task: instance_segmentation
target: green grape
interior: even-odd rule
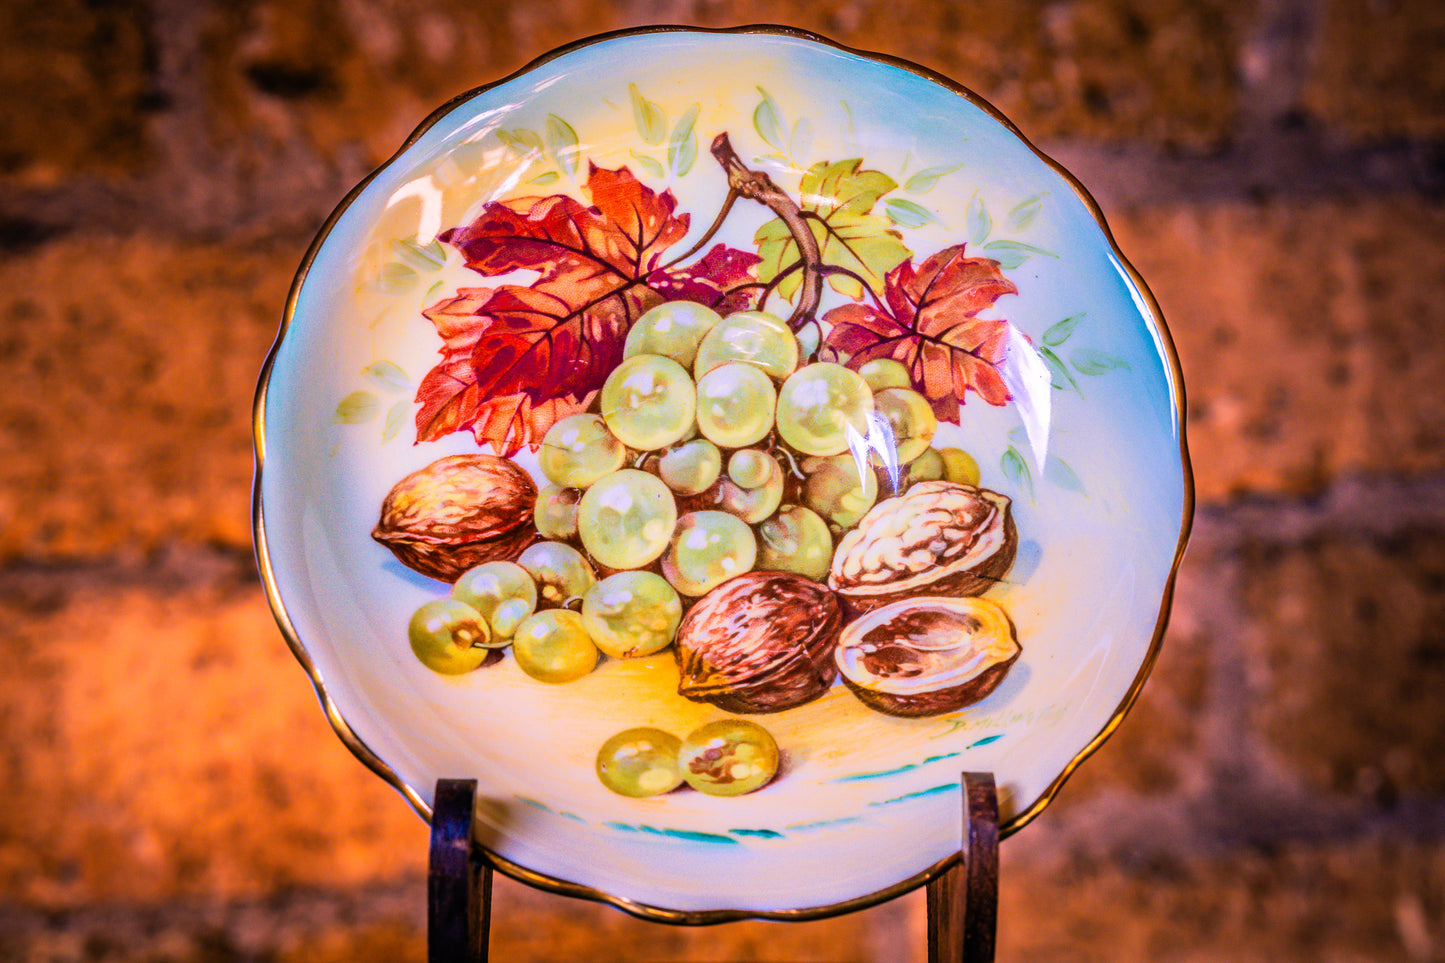
[[[472,606],[486,619],[492,631],[490,647],[501,648],[508,643],[518,623],[534,611],[538,600],[536,584],[531,574],[519,564],[505,561],[496,561],[482,564],[465,572],[452,587],[451,597]]]
[[[514,636],[512,649],[518,665],[525,674],[539,681],[556,684],[574,681],[588,674],[595,668],[600,654],[586,630],[581,615],[566,609],[549,609],[535,613],[520,624]]]
[[[874,393],[875,411],[886,419],[892,431],[897,460],[900,464],[910,462],[922,454],[928,447],[938,427],[938,422],[930,404],[921,394],[909,388],[885,388]]]
[[[621,795],[638,798],[658,795],[672,791],[682,784],[683,778],[679,763],[680,739],[673,734],[651,727],[640,727],[622,731],[608,739],[598,751],[595,765],[599,780],[610,790]]]
[[[675,301],[656,306],[637,319],[629,330],[624,344],[624,358],[649,354],[660,355],[670,358],[685,368],[691,370],[700,343],[711,329],[722,320],[717,312],[701,304],[684,301]]]
[[[720,507],[750,524],[759,522],[768,517],[779,507],[784,489],[784,478],[782,470],[776,459],[767,453],[753,449],[744,449],[734,453],[729,461],[729,478],[721,485]]]
[[[740,361],[755,365],[772,377],[782,381],[797,368],[799,345],[797,339],[784,321],[774,315],[759,311],[743,311],[728,316],[710,330],[698,349],[693,368],[695,376],[700,379],[713,369],[725,363]]]
[[[620,468],[626,456],[625,445],[613,435],[600,415],[583,413],[564,418],[552,426],[544,437],[539,454],[539,464],[544,475],[554,484],[565,487],[586,488],[598,479]]]
[[[595,581],[595,574],[586,559],[572,546],[557,541],[542,541],[529,546],[516,562],[530,574],[537,586],[540,607],[565,607],[582,598]]]
[[[652,450],[664,448],[682,439],[694,424],[695,389],[688,371],[672,359],[658,355],[637,355],[623,361],[607,378],[601,391],[601,411],[606,424],[618,440],[635,449]]]
[[[697,384],[697,404],[696,417],[699,430],[705,438],[724,448],[738,448],[752,444],[767,436],[772,427],[777,397],[773,383],[761,369],[747,363],[731,362],[716,367],[700,378]]]
[[[945,467],[942,457],[937,449],[929,447],[908,464],[908,483],[912,484],[926,481],[944,479]]]
[[[875,503],[878,493],[877,481],[872,470],[866,470],[860,475],[857,463],[849,453],[821,458],[817,457],[805,459],[802,465],[806,478],[804,483],[802,497],[803,504],[815,512],[835,528],[849,528],[856,524]]]
[[[649,571],[624,571],[605,578],[591,587],[583,599],[582,614],[587,629],[597,647],[605,654],[617,658],[646,656],[658,652],[672,643],[682,616],[681,602],[676,591],[661,577]]]
[[[831,362],[819,362],[800,369],[785,382],[778,396],[777,409],[777,430],[787,444],[803,454],[826,456],[841,453],[849,448],[849,428],[865,438],[869,432],[869,419],[873,409],[872,392],[859,374]]]
[[[874,392],[890,388],[911,388],[912,384],[908,369],[900,362],[891,358],[877,358],[866,362],[857,368],[859,374]]]
[[[662,455],[658,463],[658,474],[671,490],[682,495],[696,495],[708,489],[719,477],[722,465],[721,454],[717,446],[706,439],[697,438],[675,446]]]
[[[679,752],[679,762],[683,777],[690,786],[706,794],[718,796],[735,796],[752,792],[765,786],[777,773],[780,754],[774,737],[764,728],[756,723],[740,719],[723,719],[702,726],[682,740]]]
[[[694,597],[701,596],[728,579],[751,570],[756,560],[757,548],[755,536],[747,524],[728,512],[707,510],[687,514],[678,521],[675,534],[662,563],[663,574],[679,593]]]
[[[409,642],[414,655],[427,667],[440,674],[460,675],[478,668],[489,655],[490,629],[484,617],[473,607],[463,602],[448,598],[432,600],[422,604],[411,617],[408,627]]]
[[[579,532],[584,548],[603,565],[613,569],[635,569],[647,565],[665,550],[677,520],[676,503],[666,485],[654,475],[635,469],[622,469],[597,482],[584,495],[579,506]]]
[[[833,551],[832,538],[824,518],[804,506],[786,506],[757,527],[759,545],[758,568],[762,570],[777,570],[793,572],[820,581],[829,572]]]
[[[938,450],[944,466],[943,480],[976,487],[980,483],[981,475],[978,463],[969,453],[958,448],[950,447]]]
[[[549,485],[540,489],[534,505],[533,521],[537,530],[544,538],[561,541],[573,538],[577,535],[578,504],[582,494],[581,489]]]

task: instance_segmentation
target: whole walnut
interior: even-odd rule
[[[526,471],[510,460],[483,453],[446,456],[409,475],[395,485],[382,503],[380,519],[371,536],[391,550],[401,563],[428,576],[452,583],[469,569],[488,561],[515,561],[527,547],[540,537],[531,522],[538,489]]]
[[[727,580],[699,599],[684,617],[675,640],[675,654],[681,673],[679,695],[737,713],[769,713],[800,705],[821,696],[835,680],[838,669],[833,653],[843,624],[842,611],[834,592],[816,581],[791,572],[755,571]]]

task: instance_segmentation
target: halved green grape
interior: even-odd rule
[[[826,456],[841,453],[849,448],[848,428],[865,437],[869,434],[869,417],[873,410],[872,392],[859,374],[832,362],[819,362],[804,367],[787,379],[779,393],[776,412],[778,432],[787,444],[803,454]]]
[[[624,358],[649,354],[660,355],[670,358],[689,370],[693,366],[698,347],[708,332],[723,319],[717,312],[701,304],[684,301],[673,301],[656,306],[639,317],[628,331],[624,347]]]
[[[938,450],[944,466],[943,480],[976,487],[980,483],[981,475],[978,463],[970,454],[961,449],[952,446]]]
[[[777,397],[772,381],[760,368],[743,362],[730,362],[719,365],[700,378],[697,384],[697,403],[696,418],[699,430],[705,438],[724,448],[740,448],[754,443],[765,437],[772,428]]]
[[[489,647],[499,648],[507,645],[518,624],[535,610],[538,598],[536,585],[530,572],[519,564],[505,561],[484,563],[462,574],[451,590],[451,597],[470,605],[486,619],[492,631]]]
[[[937,449],[929,447],[908,464],[908,483],[912,484],[927,481],[944,479],[945,466],[942,457]]]
[[[890,388],[911,388],[912,384],[908,369],[900,362],[891,358],[875,358],[864,363],[856,370],[874,392]]]
[[[574,681],[588,674],[595,668],[600,654],[586,630],[581,615],[566,609],[548,609],[533,614],[519,625],[513,639],[512,649],[518,665],[526,675],[543,682],[557,684]]]
[[[850,452],[833,456],[804,459],[802,466],[805,476],[802,497],[803,504],[818,514],[831,526],[838,529],[848,528],[856,525],[877,500],[878,490],[877,480],[872,470],[865,470],[860,477],[857,464]]]
[[[600,415],[583,413],[564,418],[552,426],[545,435],[539,453],[539,465],[544,475],[554,484],[565,487],[586,488],[598,479],[620,468],[626,456],[625,445],[613,435]]]
[[[780,753],[774,738],[762,725],[743,719],[723,719],[704,725],[690,734],[681,742],[679,760],[683,777],[690,786],[706,794],[718,796],[735,796],[752,792],[765,786],[777,773]]]
[[[645,354],[627,358],[606,379],[601,392],[601,410],[605,423],[618,440],[635,449],[652,450],[664,448],[682,439],[693,426],[696,399],[693,381],[686,369],[670,358],[659,355]]]
[[[422,604],[413,614],[408,624],[408,638],[413,653],[427,667],[440,674],[460,675],[478,668],[489,655],[490,628],[481,613],[466,603],[449,598],[432,600]]]
[[[938,427],[938,421],[929,402],[919,393],[909,388],[885,388],[874,393],[875,411],[886,419],[892,431],[898,464],[907,463],[921,455],[928,447]],[[877,459],[878,453],[874,452],[873,457]]]
[[[698,349],[693,368],[695,376],[699,379],[713,369],[725,363],[739,361],[755,365],[772,377],[782,381],[797,367],[799,344],[785,321],[774,315],[760,311],[741,311],[726,317],[709,331]]]
[[[751,525],[769,517],[778,507],[783,496],[785,479],[780,465],[772,455],[755,449],[744,449],[734,453],[729,461],[729,477],[720,487],[719,507]]]
[[[603,565],[615,569],[635,569],[647,565],[665,551],[677,520],[676,502],[666,485],[654,475],[635,469],[622,469],[597,482],[584,494],[579,507],[579,532],[584,548]]]
[[[559,541],[574,538],[577,534],[578,505],[582,495],[582,489],[548,485],[541,488],[534,504],[533,521],[538,532],[545,538]]]
[[[683,595],[698,597],[730,578],[752,570],[757,554],[756,539],[750,527],[738,517],[723,511],[704,510],[687,514],[678,521],[672,542],[663,558],[662,569],[667,581]]]
[[[681,740],[671,733],[652,727],[640,727],[622,731],[608,739],[598,751],[595,766],[599,780],[610,790],[621,795],[638,798],[658,795],[672,791],[682,784],[683,778],[679,763]]]
[[[639,657],[656,653],[672,643],[682,616],[681,602],[675,589],[661,577],[648,571],[624,571],[605,578],[591,587],[583,599],[582,612],[584,623],[596,646],[605,654],[616,658]]]
[[[816,580],[822,580],[829,570],[833,553],[833,544],[831,534],[824,519],[814,511],[802,506],[786,506],[757,527],[759,550],[757,566],[761,570],[777,570],[794,572]]]
[[[592,567],[579,551],[571,546],[558,541],[542,541],[529,546],[517,560],[517,564],[528,572],[537,585],[540,606],[544,608],[569,606],[579,601],[596,580]]]
[[[703,492],[715,482],[721,473],[722,464],[721,453],[715,444],[703,438],[697,438],[674,446],[662,455],[658,462],[658,475],[671,490],[682,495],[694,495]]]

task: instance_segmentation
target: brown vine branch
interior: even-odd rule
[[[788,321],[790,328],[797,330],[813,318],[820,302],[823,276],[820,269],[822,261],[820,248],[797,203],[764,172],[748,169],[731,145],[727,132],[717,134],[709,150],[725,170],[731,192],[758,202],[772,210],[787,226],[801,252],[803,273],[798,301]]]

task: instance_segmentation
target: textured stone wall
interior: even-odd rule
[[[336,741],[268,612],[250,549],[250,402],[293,273],[313,233],[338,200],[445,98],[511,71],[554,46],[598,31],[652,23],[786,22],[927,65],[981,92],[1090,187],[1169,318],[1185,371],[1200,510],[1165,648],[1138,707],[1039,820],[1004,845],[1000,959],[1042,961],[1445,961],[1445,240],[1445,7],[1434,0],[1040,0],[759,3],[653,0],[463,3],[456,0],[51,0],[0,5],[0,816],[0,958],[42,961],[367,961],[424,959],[424,823]],[[922,960],[922,894],[848,917],[797,925],[742,923],[692,930],[645,924],[610,909],[549,896],[499,880],[493,946],[497,960]]]

